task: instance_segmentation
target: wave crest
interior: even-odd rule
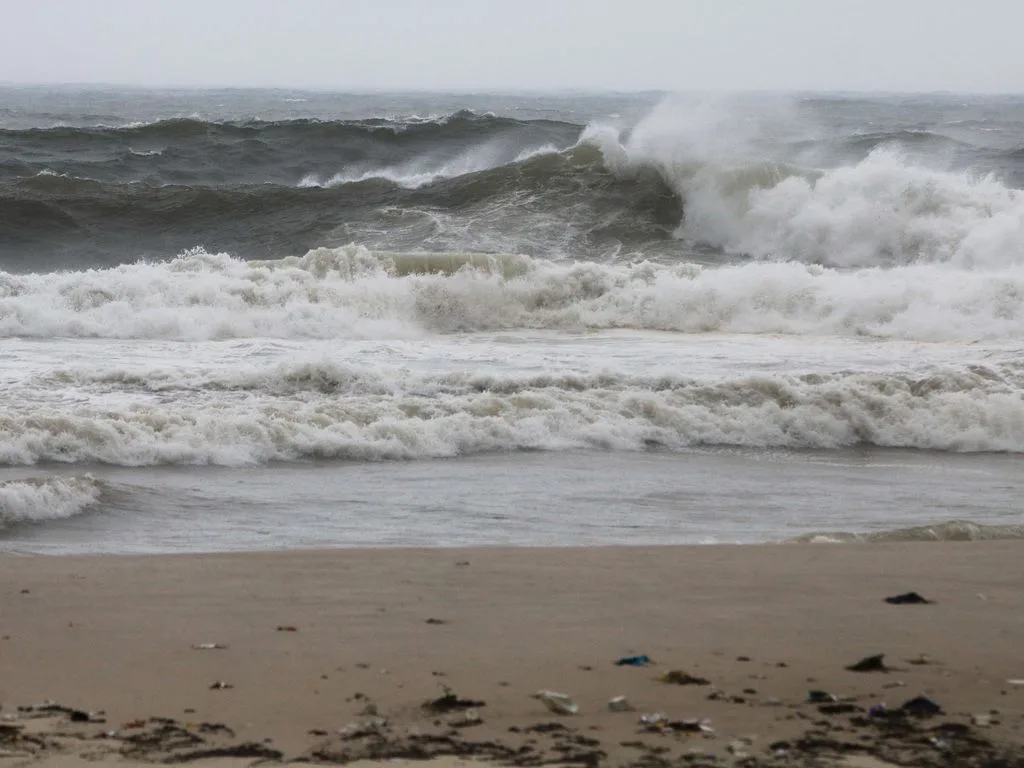
[[[103,483],[90,474],[79,477],[54,477],[4,481],[0,483],[0,529],[13,524],[43,522],[48,520],[63,519],[82,513],[95,506],[100,500],[103,493]]]
[[[593,125],[584,134],[584,139],[600,147],[608,166],[622,174],[646,167],[656,168],[682,200],[685,216],[678,236],[757,259],[790,261],[839,267],[903,266],[928,263],[947,264],[966,269],[997,269],[1024,264],[1024,192],[1007,186],[996,176],[931,167],[909,159],[907,144],[939,141],[934,135],[911,131],[853,139],[847,150],[856,153],[858,142],[868,142],[871,150],[862,159],[832,167],[803,166],[781,160],[765,147],[764,137],[791,131],[792,114],[748,113],[727,102],[684,107],[669,100],[629,131]]]
[[[889,530],[862,533],[844,532],[810,533],[789,540],[794,543],[871,543],[949,541],[976,541],[1024,539],[1024,525],[988,525],[965,520],[953,520],[941,523]]]
[[[655,446],[678,451],[700,446],[805,449],[830,449],[860,445],[962,452],[1024,452],[1024,381],[1019,370],[1010,367],[983,371],[950,370],[917,377],[899,374],[757,375],[708,382],[675,376],[648,377],[619,374],[484,375],[455,373],[433,376],[328,364],[303,364],[233,371],[57,372],[62,387],[72,380],[96,395],[101,405],[40,405],[37,386],[27,393],[10,392],[11,410],[0,419],[0,462],[27,465],[40,461],[97,462],[131,466],[166,464],[214,464],[231,466],[310,458],[361,460],[425,459],[504,451],[585,449],[635,451]]]
[[[300,257],[248,262],[196,248],[167,263],[141,263],[112,269],[25,275],[0,273],[0,337],[79,337],[195,340],[229,338],[415,338],[426,333],[512,329],[594,330],[619,328],[684,332],[859,336],[925,341],[1013,340],[1024,336],[1024,265],[971,273],[934,265],[848,271],[791,263],[755,263],[713,268],[692,264],[636,264],[559,263],[512,254],[375,252],[359,246],[315,249]]]

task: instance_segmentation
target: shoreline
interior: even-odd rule
[[[0,748],[43,764],[83,753],[149,761],[182,759],[199,750],[224,749],[235,758],[343,762],[362,757],[462,755],[526,764],[555,760],[604,765],[703,760],[742,761],[742,755],[797,764],[839,752],[881,758],[912,754],[921,766],[966,750],[1008,749],[1024,760],[1024,687],[1006,683],[1024,677],[1018,642],[1024,635],[1024,596],[1020,589],[1021,540],[792,547],[775,544],[511,548],[290,550],[256,553],[137,555],[23,555],[0,557],[0,722],[21,734]],[[945,714],[925,718],[871,715],[882,702],[892,712],[919,695],[938,703]],[[468,722],[465,708],[430,713],[421,706],[447,689],[470,701],[481,722]],[[541,688],[567,693],[580,708],[576,715],[556,716],[531,696]],[[844,667],[881,652],[892,672],[858,673]],[[926,605],[889,605],[883,598],[912,590],[936,602]],[[705,682],[677,686],[657,679],[673,669]],[[654,664],[640,668],[614,665],[616,658],[647,654]],[[70,711],[103,712],[104,723],[72,722]],[[609,712],[607,701],[625,695],[636,711]],[[643,715],[661,714],[677,727],[642,725]],[[841,701],[808,702],[810,690],[820,690]],[[230,751],[245,743],[263,746],[248,757]],[[47,699],[69,710],[38,710]],[[690,723],[708,719],[711,732]],[[226,648],[196,650],[209,642]]]

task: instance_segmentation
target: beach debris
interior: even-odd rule
[[[910,659],[906,659],[907,663],[917,666],[928,665],[933,663],[931,659],[927,654],[922,653],[915,657]]]
[[[281,632],[296,632],[298,631],[297,627],[290,625],[280,625],[276,627],[276,631]]]
[[[861,672],[887,672],[891,670],[884,664],[884,654],[876,654],[862,659],[854,664],[845,667],[848,671]]]
[[[1017,679],[1007,679],[1007,684],[1016,687],[1024,687],[1024,678]]]
[[[3,720],[33,719],[51,716],[58,714],[66,716],[72,722],[106,723],[105,711],[86,711],[61,705],[52,700],[46,700],[40,704],[17,707],[17,714],[13,713],[4,716]]]
[[[736,659],[737,662],[749,662],[751,661],[751,657],[747,656],[738,656]]]
[[[714,734],[714,729],[710,720],[706,718],[693,718],[674,721],[669,720],[667,716],[662,713],[642,714],[639,719],[639,723],[644,731],[653,733],[672,732]]]
[[[425,621],[426,624],[431,625],[443,625],[449,623],[443,619],[433,618],[427,618]]]
[[[368,701],[360,711],[358,714],[361,716],[379,716],[378,706],[372,701]]]
[[[531,695],[531,697],[540,701],[550,711],[556,714],[567,715],[573,715],[578,713],[578,705],[566,694],[543,689]]]
[[[354,722],[350,723],[338,730],[338,735],[344,740],[351,740],[360,738],[364,736],[379,734],[387,725],[388,721],[384,718],[375,718],[362,723]]]
[[[215,681],[215,682],[209,686],[210,690],[222,690],[231,689],[235,686],[222,680]]]
[[[667,726],[668,718],[662,713],[642,714],[639,719],[639,723],[646,731],[658,731],[662,730]]]
[[[925,604],[931,604],[935,602],[925,598],[917,592],[912,591],[884,598],[884,602],[894,605]]]
[[[808,691],[808,702],[815,703],[831,703],[839,701],[839,697],[834,694],[821,690],[816,689]]]
[[[935,701],[923,696],[918,696],[907,701],[899,708],[902,713],[920,717],[929,717],[942,714],[943,710]]]
[[[474,726],[483,723],[483,719],[476,708],[472,708],[464,711],[461,715],[454,719],[448,723],[455,728],[465,728]]]
[[[892,689],[897,688],[906,687],[907,683],[901,680],[897,680],[885,684],[881,687],[884,689]]]
[[[822,704],[818,707],[818,711],[822,714],[829,715],[850,714],[862,711],[862,708],[852,703],[844,702],[836,703]]]
[[[470,561],[466,560],[462,560],[464,561],[459,561],[455,563],[456,567],[467,567],[470,565]]]
[[[747,750],[751,745],[752,741],[749,739],[744,738],[740,739],[733,739],[726,745],[726,749],[730,754],[739,759],[744,759],[749,757]]]
[[[691,718],[678,721],[671,721],[667,724],[673,731],[694,733],[713,734],[714,730],[710,719]]]
[[[989,713],[980,713],[971,715],[971,722],[974,726],[981,727],[990,727],[993,723],[993,716]]]
[[[548,722],[546,723],[538,723],[522,729],[524,733],[533,734],[568,733],[572,730],[563,724],[558,722]]]
[[[697,676],[691,675],[681,670],[671,670],[656,678],[661,682],[669,684],[682,685],[697,685],[699,686],[710,685],[710,680]]]
[[[194,650],[199,650],[203,651],[212,650],[222,650],[227,649],[228,645],[219,643],[200,643],[198,644],[194,644],[190,647]]]
[[[422,704],[423,709],[436,714],[441,714],[460,710],[464,710],[486,706],[485,701],[477,701],[466,699],[460,699],[456,693],[447,686],[444,686],[442,695],[435,699],[430,700]]]
[[[223,723],[202,722],[195,726],[195,727],[198,732],[206,734],[221,734],[230,737],[235,737],[235,731]]]
[[[616,696],[608,701],[607,706],[610,711],[617,712],[622,712],[633,711],[634,708],[626,696]]]
[[[633,656],[627,656],[620,658],[614,662],[616,666],[624,666],[641,667],[650,665],[652,661],[648,655],[635,655]]]

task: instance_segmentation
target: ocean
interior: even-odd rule
[[[0,547],[6,553],[187,552],[319,547],[807,542],[1024,537],[1024,97],[936,95],[344,94],[275,90],[164,91],[6,86],[0,90]]]

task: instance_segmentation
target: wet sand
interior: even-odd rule
[[[446,754],[512,763],[655,764],[800,764],[824,756],[941,765],[1010,751],[1024,756],[1024,686],[1007,682],[1024,677],[1024,542],[649,548],[356,550],[182,556],[4,557],[0,566],[0,766],[31,762],[72,767],[81,759],[190,762],[222,758],[232,764],[273,761],[347,762],[362,758],[419,758]],[[541,688],[569,694],[579,708],[574,716],[551,713],[532,695]],[[888,672],[855,672],[844,669],[865,656],[884,653]],[[899,707],[920,695],[941,706],[942,714],[904,714]],[[891,605],[883,598],[913,590],[936,602],[925,605]],[[653,661],[648,667],[615,666],[620,657],[643,654]],[[625,695],[635,711],[609,712],[607,701]],[[680,685],[658,679],[674,669],[696,680]],[[430,711],[422,705],[445,694],[455,693]],[[664,714],[664,721],[644,726],[644,715]]]

